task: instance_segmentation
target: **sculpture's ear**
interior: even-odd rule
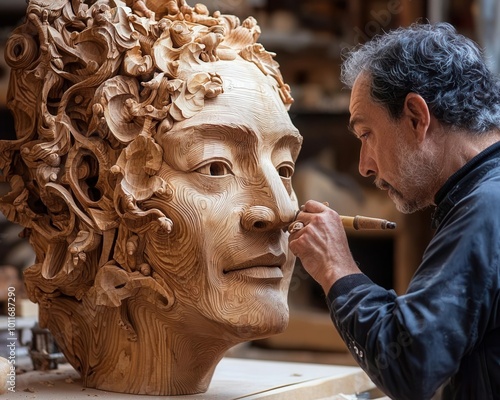
[[[129,144],[142,132],[144,124],[144,118],[138,117],[133,117],[132,111],[133,104],[137,104],[139,100],[139,89],[137,80],[129,77],[121,76],[115,76],[104,83],[96,92],[95,98],[96,102],[100,107],[94,106],[94,113],[98,112],[103,114],[98,116],[104,119],[112,135],[122,144]]]
[[[109,264],[100,268],[95,278],[94,285],[89,292],[90,297],[96,306],[118,307],[121,306],[123,301],[132,297],[136,297],[138,292],[146,291],[146,298],[154,302],[156,308],[162,311],[166,311],[170,310],[174,303],[175,298],[169,287],[165,283],[158,275],[146,276],[139,271],[129,272],[113,264]]]
[[[166,184],[157,174],[162,164],[163,150],[153,139],[152,131],[154,127],[153,119],[155,117],[161,120],[166,116],[167,110],[158,111],[151,106],[140,103],[138,85],[135,79],[123,76],[116,76],[102,85],[96,93],[96,104],[93,108],[95,119],[100,119],[107,125],[110,134],[124,146],[115,165],[111,168],[111,172],[122,177],[121,186],[125,194],[131,195],[135,201],[141,201],[149,198],[157,192],[163,193],[166,189]]]
[[[160,111],[147,102],[140,103],[138,84],[136,79],[124,76],[117,76],[105,82],[96,92],[93,113],[92,128],[97,129],[103,126],[108,129],[107,136],[120,142],[122,149],[120,153],[116,152],[118,158],[110,170],[116,177],[113,198],[115,210],[128,229],[135,233],[142,233],[148,229],[154,224],[155,228],[170,232],[173,223],[159,210],[153,209],[147,211],[141,210],[136,203],[149,199],[155,194],[164,195],[168,192],[167,184],[158,174],[163,162],[163,149],[155,141],[153,137],[156,121],[168,121],[168,107]]]
[[[154,193],[164,194],[167,190],[167,185],[165,181],[157,175],[162,165],[163,149],[151,138],[141,134],[130,144],[122,151],[116,163],[111,170],[114,174],[122,176],[121,186],[124,192],[133,196],[136,201],[141,201],[151,198]]]

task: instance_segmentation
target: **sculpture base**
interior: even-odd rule
[[[173,399],[205,400],[218,399],[256,399],[277,400],[289,398],[298,398],[302,400],[331,399],[345,399],[357,393],[373,390],[374,385],[363,371],[357,367],[336,366],[316,364],[281,362],[228,358],[224,358],[218,365],[209,389],[206,393],[197,395],[169,397]],[[120,394],[81,387],[80,375],[68,364],[60,366],[58,370],[47,372],[34,371],[17,376],[15,393],[9,393],[9,399],[56,399],[61,398],[84,399],[95,397],[101,399],[150,400],[152,396]],[[368,397],[382,399],[383,395]]]

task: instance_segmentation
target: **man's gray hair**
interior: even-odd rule
[[[341,79],[351,89],[355,80],[361,73],[367,73],[371,78],[371,94],[374,100],[384,105],[395,120],[401,116],[406,96],[411,92],[421,95],[427,103],[432,114],[442,123],[458,129],[464,129],[477,134],[500,128],[500,86],[497,79],[488,69],[484,61],[482,52],[473,41],[457,33],[454,27],[446,22],[436,24],[415,24],[407,28],[401,28],[376,37],[367,43],[354,49],[346,55],[342,68]]]

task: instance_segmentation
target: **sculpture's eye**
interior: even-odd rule
[[[281,165],[277,167],[278,174],[283,178],[290,178],[292,177],[294,173],[294,169],[293,166],[287,163],[288,164],[281,164]]]
[[[196,169],[196,173],[197,172],[204,175],[215,176],[223,176],[232,174],[231,168],[226,162],[220,161],[213,161],[206,164]]]

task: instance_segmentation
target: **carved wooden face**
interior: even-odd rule
[[[173,221],[173,232],[162,237],[152,231],[147,235],[146,255],[154,270],[161,274],[173,292],[176,303],[172,311],[182,313],[175,318],[192,328],[205,329],[207,323],[212,327],[214,322],[229,336],[250,339],[280,332],[285,328],[288,320],[287,291],[295,259],[288,249],[286,228],[293,219],[298,207],[291,183],[294,165],[302,140],[292,123],[275,87],[277,81],[262,74],[253,63],[240,61],[210,63],[224,81],[224,93],[207,102],[203,110],[191,118],[178,123],[162,138],[155,138],[164,150],[164,164],[159,174],[173,190],[163,199],[150,200]]]

